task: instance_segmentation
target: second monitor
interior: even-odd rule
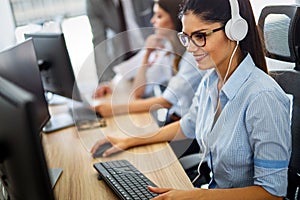
[[[79,101],[82,101],[82,99],[78,88],[76,82],[72,66],[70,59],[65,42],[65,39],[63,33],[33,33],[31,34],[25,34],[25,38],[32,38],[38,61],[39,68],[41,73],[44,89],[46,92],[50,92],[65,97]]]
[[[97,120],[101,117],[93,111],[87,108],[89,105],[79,91],[73,69],[67,49],[63,33],[33,33],[31,34],[25,34],[25,38],[32,38],[34,46],[36,52],[37,60],[41,74],[43,85],[45,91],[65,97],[71,100],[69,106],[69,113],[72,115],[74,122],[77,126],[80,129],[84,123],[84,127],[90,127],[85,124],[91,124],[90,128],[99,125]],[[49,127],[51,132],[52,127]]]

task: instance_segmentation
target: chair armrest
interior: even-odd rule
[[[197,153],[195,154],[191,154],[180,158],[179,161],[184,169],[184,170],[188,170],[196,166],[198,166],[202,158],[203,154]]]

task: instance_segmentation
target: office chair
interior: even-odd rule
[[[300,58],[299,60],[300,52],[300,39],[299,35],[300,31],[300,21],[299,23],[300,15],[300,5],[278,5],[276,6],[266,6],[261,12],[258,23],[258,26],[262,32],[261,35],[264,41],[266,53],[266,56],[273,59],[294,63],[295,63],[295,69],[300,71]]]
[[[298,194],[299,189],[300,191],[300,92],[299,88],[300,84],[300,71],[295,70],[291,69],[292,70],[275,70],[270,72],[270,74],[278,83],[287,94],[293,95],[292,113],[291,117],[292,117],[291,129],[292,139],[292,150],[291,159],[289,164],[288,177],[288,187],[286,199],[293,200],[295,199],[300,200],[300,193]]]
[[[260,16],[258,24],[259,28],[262,30],[266,53],[266,56],[273,59],[295,63],[295,69],[282,69],[270,70],[270,74],[277,82],[287,94],[293,95],[293,100],[291,116],[292,152],[288,172],[288,186],[286,200],[300,200],[300,194],[299,194],[300,187],[300,88],[299,90],[300,82],[300,69],[299,65],[300,61],[299,57],[300,55],[300,40],[299,36],[300,30],[300,5],[287,5],[283,6],[268,6],[263,9]]]

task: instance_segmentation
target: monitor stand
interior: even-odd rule
[[[43,131],[45,133],[49,133],[66,128],[73,126],[75,124],[73,119],[70,113],[64,113],[60,114],[56,114],[51,116],[50,119],[43,128],[42,132]]]
[[[49,175],[51,183],[52,189],[54,188],[58,180],[62,173],[62,169],[60,168],[51,168],[47,171],[49,171]]]
[[[48,105],[60,105],[68,103],[71,100],[67,98],[50,92],[45,92],[45,97],[47,101]]]

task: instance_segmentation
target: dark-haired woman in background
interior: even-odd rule
[[[154,34],[149,35],[146,40],[144,46],[138,54],[114,67],[114,71],[118,74],[122,74],[124,79],[134,79],[133,88],[133,96],[138,99],[145,98],[153,96],[153,85],[161,85],[166,86],[169,81],[178,70],[181,64],[180,62],[185,50],[179,42],[176,34],[182,29],[181,21],[178,19],[179,5],[182,0],[154,0],[153,11],[153,15],[150,21],[153,26]],[[96,89],[94,96],[97,97],[101,97],[113,92],[111,87],[104,82]],[[96,110],[104,116],[108,116],[106,110],[110,110],[110,105],[109,104],[97,106]],[[148,32],[153,29],[145,29],[141,32]]]

